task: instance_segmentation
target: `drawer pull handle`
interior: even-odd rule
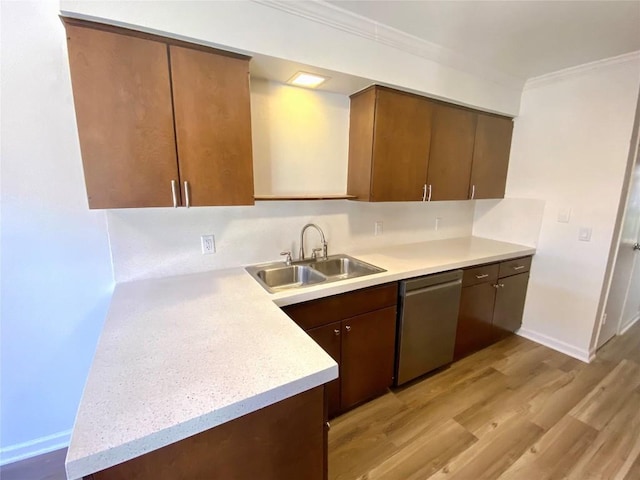
[[[345,326],[346,331],[349,332],[351,331],[351,326],[347,325],[348,326]]]
[[[489,277],[489,275],[487,274],[483,274],[479,275],[476,275],[476,278],[479,279],[483,279]]]
[[[337,336],[341,335],[340,334],[340,330],[338,329],[334,329],[334,334]]]
[[[520,270],[526,267],[524,265],[520,265],[518,266],[514,266],[513,269],[516,270]]]

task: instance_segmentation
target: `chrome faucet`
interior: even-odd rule
[[[310,223],[304,226],[301,231],[300,240],[300,247],[299,260],[305,260],[304,245],[304,234],[306,230],[310,227],[315,228],[319,233],[321,237],[322,247],[322,259],[326,261],[328,256],[327,253],[327,243],[322,229],[315,224]]]

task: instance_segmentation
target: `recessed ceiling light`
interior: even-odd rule
[[[316,88],[317,87],[329,79],[328,77],[324,77],[319,75],[305,72],[297,72],[292,78],[287,81],[287,83],[297,86],[312,88]]]

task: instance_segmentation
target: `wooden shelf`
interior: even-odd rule
[[[317,200],[334,200],[353,199],[358,198],[354,195],[349,195],[329,194],[325,195],[319,194],[313,194],[309,195],[255,195],[254,197],[255,201],[294,201]]]

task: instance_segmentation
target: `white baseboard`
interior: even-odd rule
[[[26,442],[12,445],[0,449],[0,465],[4,465],[50,452],[67,447],[69,444],[71,434],[71,430],[61,432]]]
[[[562,353],[582,361],[589,364],[595,357],[595,351],[584,350],[567,343],[548,336],[525,328],[521,328],[515,333],[518,335],[545,346]]]
[[[622,335],[626,333],[639,319],[640,321],[640,314],[639,314],[630,321],[627,325],[623,326],[620,327],[620,331],[618,335]]]

